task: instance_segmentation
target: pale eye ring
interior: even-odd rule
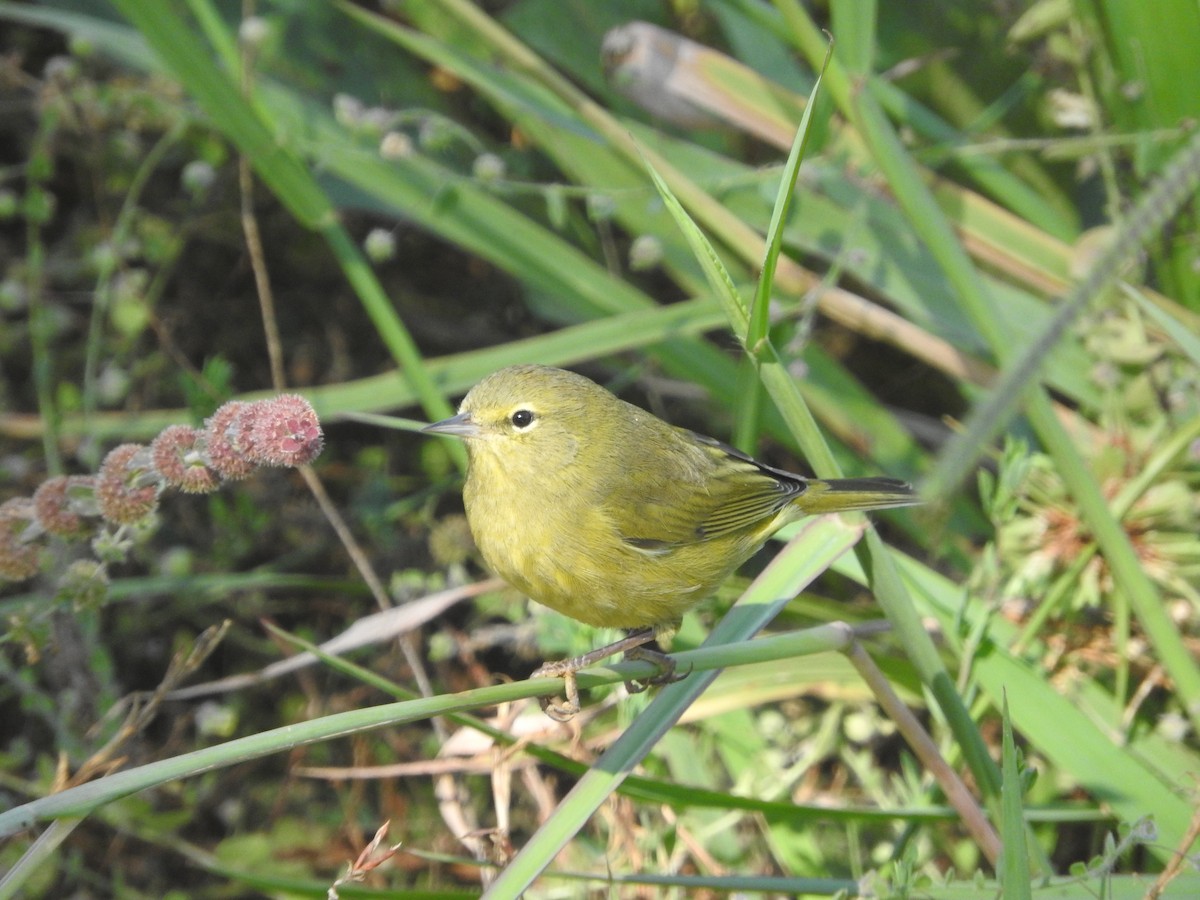
[[[520,430],[526,429],[533,424],[535,417],[533,412],[527,409],[518,409],[511,414],[510,419],[514,427]]]

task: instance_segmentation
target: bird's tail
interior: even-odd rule
[[[867,510],[915,505],[922,502],[911,485],[901,480],[884,477],[862,477],[841,479],[808,479],[808,489],[795,499],[795,506],[805,514],[822,514],[853,510]]]

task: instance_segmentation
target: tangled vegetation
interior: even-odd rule
[[[0,3],[5,32],[0,343],[0,897],[112,896],[719,896],[726,895],[1196,897],[1200,702],[1200,135],[1200,12],[1187,1],[1039,0],[1023,4],[766,0],[243,2]],[[636,662],[580,675],[583,713],[564,725],[545,718],[535,700],[561,688],[529,672],[611,638],[527,603],[481,567],[461,513],[462,448],[415,434],[490,372],[523,361],[575,368],[659,415],[795,471],[909,478],[929,502],[856,520],[828,517],[796,523],[682,626],[673,646],[687,679],[637,696],[622,689]]]

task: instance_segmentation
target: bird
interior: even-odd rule
[[[627,637],[579,657],[546,663],[530,677],[563,677],[566,704],[542,702],[551,717],[565,721],[579,711],[575,672],[615,653],[656,662],[661,670],[651,684],[675,679],[672,659],[645,646],[655,640],[670,640],[686,612],[707,598],[779,528],[806,515],[907,506],[920,502],[910,483],[889,477],[814,479],[767,465],[720,441],[670,424],[577,373],[544,365],[522,364],[503,368],[480,381],[464,396],[456,415],[424,427],[424,432],[464,439],[469,457],[463,497],[469,527],[485,564],[511,586],[541,604],[589,625],[625,629]]]

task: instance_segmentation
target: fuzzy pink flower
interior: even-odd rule
[[[29,539],[32,533],[41,530],[35,521],[34,504],[30,498],[13,498],[0,505],[0,578],[12,581],[20,581],[31,577],[39,571],[41,545]]]
[[[309,463],[319,455],[323,446],[323,434],[315,412],[307,399],[295,394],[285,394],[255,403],[252,430],[253,457],[261,464],[275,466],[297,466]]]
[[[226,480],[237,480],[247,477],[256,465],[248,456],[251,446],[250,424],[245,414],[251,411],[252,404],[241,401],[230,401],[221,406],[206,422],[205,441],[208,464]]]
[[[185,493],[209,493],[218,489],[219,477],[216,471],[208,466],[201,451],[203,434],[197,429],[183,425],[173,425],[165,429],[151,442],[150,451],[154,466],[166,482]]]
[[[132,524],[141,520],[155,509],[161,480],[153,470],[148,450],[144,445],[130,443],[118,446],[105,457],[97,477],[96,497],[101,515],[107,520],[120,524]]]
[[[81,511],[81,500],[94,492],[95,480],[92,476],[56,476],[42,483],[34,493],[33,500],[35,514],[42,527],[50,534],[70,540],[84,537],[92,530]]]

